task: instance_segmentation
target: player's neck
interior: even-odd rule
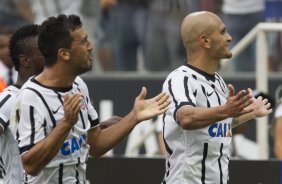
[[[218,63],[219,63],[218,61],[210,60],[206,58],[198,57],[193,57],[191,58],[190,56],[190,59],[188,59],[187,63],[203,71],[212,75],[217,71],[218,67]]]
[[[74,81],[76,77],[76,76],[71,75],[67,74],[61,70],[56,70],[53,68],[51,68],[45,67],[42,73],[37,76],[36,77],[35,79],[42,84],[46,86],[55,87],[67,87],[71,86]]]

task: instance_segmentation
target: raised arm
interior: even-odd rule
[[[93,128],[88,131],[88,135],[87,139],[89,146],[90,144],[90,149],[89,154],[92,156],[97,157],[102,155],[119,143],[126,137],[139,122],[149,119],[155,116],[163,113],[167,110],[169,103],[167,94],[161,93],[153,98],[149,99],[145,99],[147,91],[145,87],[143,87],[141,93],[136,97],[133,109],[124,117],[116,124],[109,127],[105,129],[101,130],[100,127]]]
[[[25,171],[31,175],[36,175],[55,157],[65,140],[71,129],[78,119],[78,114],[80,109],[81,95],[80,93],[76,93],[70,96],[66,94],[64,97],[64,118],[58,122],[56,127],[52,130],[50,134],[39,142],[34,145],[31,149],[23,153],[21,157]]]
[[[252,109],[246,109],[252,102],[252,94],[250,94],[245,90],[240,91],[236,94],[233,86],[230,84],[228,85],[229,91],[229,95],[225,104],[210,108],[202,107],[185,106],[178,110],[177,115],[177,120],[183,129],[191,130],[203,128],[208,126],[214,123],[230,117],[237,117],[252,111]]]

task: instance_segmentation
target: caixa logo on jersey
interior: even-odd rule
[[[60,150],[62,155],[66,156],[71,154],[78,150],[85,144],[86,144],[86,135],[84,134],[79,136],[79,139],[74,137],[65,141]]]
[[[231,127],[230,123],[215,123],[210,126],[209,127],[208,132],[211,137],[231,137],[232,135],[231,131]]]

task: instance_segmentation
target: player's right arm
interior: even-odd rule
[[[55,157],[65,140],[71,129],[78,119],[78,114],[80,109],[81,95],[80,93],[76,93],[73,95],[65,95],[64,100],[64,118],[59,121],[54,129],[48,135],[38,142],[34,144],[28,145],[30,146],[26,151],[22,153],[21,157],[23,164],[25,172],[31,175],[36,175]],[[19,121],[23,124],[20,126],[26,126],[31,122],[27,122]],[[35,131],[34,135],[31,132],[30,136],[38,135],[36,133],[36,124],[33,131]],[[31,116],[23,113],[21,118],[25,119],[24,115],[25,116]],[[20,150],[24,148],[20,147]],[[34,117],[35,119],[38,117]]]
[[[226,103],[222,105],[215,107],[209,108],[201,107],[185,106],[180,109],[177,113],[177,120],[183,129],[192,130],[203,128],[208,126],[216,122],[232,117],[237,117],[250,112],[253,110],[249,109],[245,109],[245,107],[249,106],[252,102],[251,95],[247,94],[245,90],[241,90],[237,95],[229,96]]]

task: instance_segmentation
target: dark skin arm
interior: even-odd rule
[[[115,116],[111,117],[111,118],[106,120],[102,122],[100,122],[100,128],[103,129],[107,128],[113,125],[114,125],[119,122],[122,118],[117,116]]]

